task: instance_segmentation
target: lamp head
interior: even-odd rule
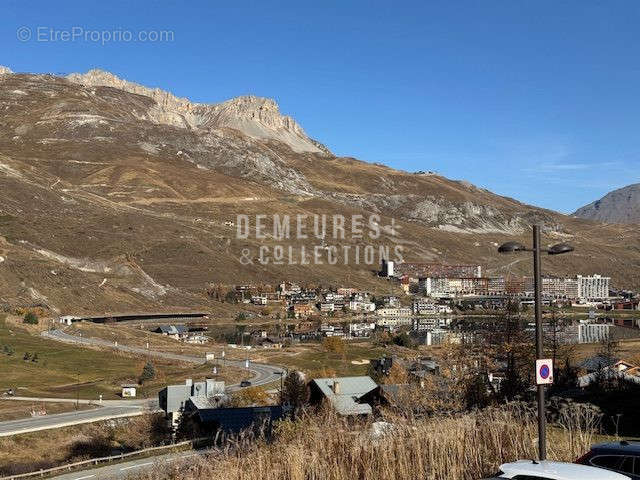
[[[503,244],[498,248],[498,252],[501,253],[512,253],[516,252],[525,251],[528,249],[523,245],[521,243],[512,241],[513,242],[507,242]]]
[[[570,245],[565,243],[560,243],[562,244],[558,244],[554,245],[548,249],[548,254],[551,255],[557,255],[567,253],[574,251],[574,247]]]

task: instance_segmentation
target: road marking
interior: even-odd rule
[[[84,480],[90,478],[95,477],[95,474],[91,474],[93,475],[89,475],[81,477],[76,478],[75,480]]]
[[[153,463],[154,462],[149,462],[147,463],[139,464],[121,468],[119,469],[122,471],[126,470],[140,467],[145,466],[152,465]]]

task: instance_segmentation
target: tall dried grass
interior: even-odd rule
[[[190,480],[221,478],[228,480],[441,480],[475,480],[494,473],[501,463],[537,456],[537,424],[532,411],[517,405],[510,405],[500,409],[491,409],[453,417],[415,419],[404,417],[392,417],[385,420],[392,424],[383,435],[373,435],[371,422],[347,420],[330,414],[305,416],[295,421],[281,422],[271,442],[240,436],[224,448],[208,455],[142,473],[138,478]],[[597,426],[579,409],[564,414],[565,426],[549,428],[549,459],[571,461],[590,448]]]

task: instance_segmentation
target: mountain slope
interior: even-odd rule
[[[413,174],[349,158],[336,157],[316,145],[288,121],[254,117],[254,101],[232,100],[220,106],[203,106],[207,114],[192,113],[200,107],[158,91],[124,84],[104,87],[54,75],[0,74],[0,309],[40,304],[62,312],[77,313],[219,307],[205,294],[210,282],[233,284],[256,282],[275,283],[287,279],[311,284],[356,285],[378,291],[389,291],[387,282],[376,277],[377,262],[262,264],[254,259],[261,247],[306,248],[373,248],[402,246],[405,260],[482,264],[490,274],[530,273],[529,257],[498,256],[497,244],[512,239],[529,242],[531,222],[545,223],[545,244],[568,240],[576,245],[576,254],[545,259],[544,271],[557,274],[598,273],[613,275],[615,285],[640,286],[640,228],[632,225],[602,225],[523,204],[464,183],[435,175]],[[312,226],[314,214],[328,216],[379,215],[380,238],[356,236],[296,239],[256,238],[255,215],[308,216]],[[252,217],[252,234],[248,239],[237,236],[237,215]],[[313,143],[316,150],[301,151],[291,136]],[[276,133],[266,136],[247,130],[256,126]],[[250,250],[253,262],[243,263],[243,251]]]
[[[573,215],[581,218],[603,222],[612,223],[635,224],[640,223],[640,183],[630,185],[611,192],[598,200],[578,209]]]

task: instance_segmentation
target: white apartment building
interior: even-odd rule
[[[320,311],[324,313],[334,312],[335,310],[335,304],[333,303],[325,302],[320,304]]]
[[[428,317],[426,318],[413,318],[412,323],[412,329],[419,332],[423,331],[427,331],[449,326],[451,322],[451,319],[442,317]]]
[[[338,294],[336,293],[330,292],[325,295],[325,300],[328,302],[340,302],[344,301],[344,295]]]
[[[546,297],[559,298],[566,298],[573,299],[578,298],[578,280],[575,278],[553,277],[542,277],[542,283],[541,287],[542,295]],[[524,277],[524,294],[530,296],[534,296],[534,277]]]
[[[590,300],[605,299],[609,297],[610,277],[604,277],[599,275],[587,276],[578,275],[576,278],[578,285],[578,298],[582,300]]]
[[[353,300],[349,302],[349,309],[353,311],[362,312],[375,312],[375,304],[371,302],[363,301],[357,301]]]
[[[422,315],[437,314],[437,307],[433,302],[426,299],[415,299],[412,305],[413,314]]]
[[[390,307],[376,309],[376,313],[382,317],[389,318],[393,318],[410,317],[412,313],[411,309],[407,307],[398,307],[394,308]]]
[[[611,328],[613,328],[612,324],[583,323],[578,326],[578,343],[598,343],[609,339],[611,334]]]
[[[383,304],[388,307],[396,307],[400,306],[400,302],[399,299],[395,296],[383,296],[382,299]]]
[[[377,319],[376,324],[383,327],[386,326],[390,327],[403,326],[409,326],[413,323],[411,317],[383,317]]]
[[[460,281],[456,281],[456,279],[426,277],[419,280],[419,285],[420,291],[429,296],[435,297],[440,296],[456,295],[462,289],[462,285]]]
[[[432,297],[443,297],[465,295],[484,295],[489,293],[489,278],[467,277],[443,277],[439,278],[429,277],[419,279],[419,286],[421,291],[425,294]]]
[[[267,305],[267,297],[265,296],[252,296],[251,298],[251,302],[256,305]]]
[[[349,325],[349,332],[351,336],[358,337],[368,337],[375,328],[375,323],[353,323]]]

